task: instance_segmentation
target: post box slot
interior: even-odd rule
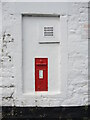
[[[41,66],[48,65],[46,63],[36,63],[37,66]]]

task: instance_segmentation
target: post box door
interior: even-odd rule
[[[35,58],[35,91],[48,91],[48,58]]]

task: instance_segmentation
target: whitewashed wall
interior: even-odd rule
[[[17,75],[15,74],[18,68],[14,65],[18,62],[19,56],[16,59],[15,56],[19,54],[15,52],[17,51],[16,50],[19,45],[15,43],[16,38],[21,34],[17,33],[19,34],[14,34],[13,27],[17,26],[19,16],[22,11],[22,9],[24,13],[26,10],[31,12],[32,13],[38,12],[39,13],[43,12],[46,13],[59,13],[63,15],[67,16],[68,21],[67,22],[68,26],[67,30],[68,34],[68,43],[67,47],[68,51],[68,71],[67,76],[68,74],[67,81],[67,91],[65,99],[60,96],[56,96],[55,99],[48,99],[48,101],[47,102],[47,97],[39,101],[32,98],[30,102],[32,106],[36,106],[35,105],[39,106],[39,102],[40,102],[44,103],[40,106],[49,105],[47,106],[54,106],[57,102],[57,106],[70,106],[74,105],[76,106],[87,105],[88,103],[88,37],[87,35],[88,31],[87,27],[88,21],[88,3],[2,3],[2,14],[3,12],[2,19],[3,23],[2,26],[3,30],[2,31],[3,35],[3,39],[2,40],[3,44],[2,48],[0,47],[0,51],[1,51],[0,56],[0,82],[1,80],[2,78],[2,84],[0,83],[0,90],[2,89],[3,90],[2,95],[2,102],[3,106],[14,106],[12,105],[19,106],[24,106],[28,103],[22,97],[22,99],[16,96],[17,80]],[[0,40],[0,46],[1,46],[1,38]]]
[[[2,26],[2,10],[1,1],[0,4],[0,86],[2,85],[2,79],[1,75],[2,71],[1,64],[1,47],[2,43],[1,38]],[[2,104],[2,87],[0,87],[0,103],[0,107]]]

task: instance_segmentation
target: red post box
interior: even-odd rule
[[[35,91],[48,91],[48,58],[35,58]]]

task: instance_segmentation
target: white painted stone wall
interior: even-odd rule
[[[0,3],[0,74],[2,73],[1,62],[1,47],[2,43],[1,38],[2,24],[2,14],[1,1]],[[0,106],[2,105],[2,88],[0,87]],[[2,77],[0,75],[0,85],[1,87],[2,83]]]
[[[38,12],[43,11],[47,13],[56,11],[56,12],[67,16],[68,28],[67,27],[68,37],[68,46],[67,44],[68,52],[68,62],[67,85],[67,92],[65,98],[60,97],[62,96],[56,96],[53,100],[49,98],[47,102],[47,97],[43,99],[42,100],[39,96],[39,100],[35,100],[32,96],[31,102],[32,106],[43,104],[40,106],[57,106],[76,106],[87,105],[88,103],[88,27],[87,29],[88,23],[88,3],[54,3],[50,5],[50,4],[46,3],[42,5],[42,3],[36,3],[38,4],[32,3],[27,3],[25,7],[25,3],[4,3],[3,1],[2,6],[2,35],[2,48],[1,45],[1,38],[0,41],[0,86],[0,90],[2,90],[2,105],[5,106],[24,106],[28,104],[29,107],[29,103],[22,98],[22,99],[16,96],[16,88],[17,86],[16,81],[16,76],[15,71],[16,73],[17,69],[15,65],[16,60],[15,55],[19,53],[15,53],[18,46],[18,44],[15,44],[15,39],[19,34],[14,34],[13,27],[17,26],[19,24],[15,24],[18,20],[20,10],[26,11],[25,10],[25,9],[29,9],[32,13],[34,12]],[[1,27],[1,23],[0,21],[0,25]],[[1,82],[2,79],[2,84]]]

